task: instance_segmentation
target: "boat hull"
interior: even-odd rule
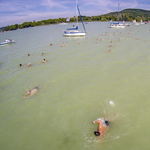
[[[114,23],[110,23],[110,28],[125,28],[125,25],[118,22],[112,22]]]
[[[123,25],[110,25],[110,28],[125,28],[125,26]]]
[[[134,25],[141,25],[138,23],[134,23]]]
[[[64,35],[66,37],[78,37],[85,36],[87,34],[84,32],[65,32]]]
[[[2,42],[1,44],[0,42],[0,46],[8,45],[16,42]]]
[[[16,42],[12,39],[6,39],[4,42],[0,43],[0,46],[2,46],[14,43]]]

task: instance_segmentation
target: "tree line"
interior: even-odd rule
[[[125,21],[130,22],[134,20],[138,21],[136,22],[145,21],[149,21],[150,19],[150,11],[146,10],[138,9],[126,9],[124,10],[119,12],[119,15],[118,12],[112,12],[107,14],[95,16],[82,16],[82,20],[85,22],[100,21],[111,21],[109,20],[116,21]],[[38,21],[37,22],[34,20],[31,22],[25,22],[21,24],[16,24],[4,27],[2,30],[3,31],[15,30],[20,29],[31,27],[46,25],[62,23],[62,22],[66,22],[66,18],[60,18],[56,19],[50,19]],[[69,23],[77,21],[75,16],[71,18],[70,19],[68,22]],[[79,23],[81,21],[79,16],[78,15],[78,19]]]

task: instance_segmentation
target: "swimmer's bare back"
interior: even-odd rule
[[[23,98],[27,98],[27,97],[31,96],[36,93],[39,89],[40,88],[36,87],[31,91],[30,92],[28,91]]]
[[[33,89],[31,92],[31,95],[35,94],[37,91],[37,89]]]

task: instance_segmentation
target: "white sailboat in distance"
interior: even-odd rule
[[[125,28],[124,24],[120,24],[119,19],[119,2],[118,4],[118,22],[111,22],[110,24],[110,28]]]
[[[63,35],[68,37],[72,37],[85,36],[86,34],[86,32],[84,24],[80,13],[79,8],[77,4],[77,0],[76,1],[76,27],[74,28],[68,28],[66,31],[65,30]],[[84,28],[84,32],[78,30],[78,23],[77,10],[78,10],[79,15],[82,22],[83,28]]]

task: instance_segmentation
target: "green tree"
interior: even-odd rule
[[[137,16],[139,17],[136,17],[136,21],[139,22],[141,21],[141,17]]]

